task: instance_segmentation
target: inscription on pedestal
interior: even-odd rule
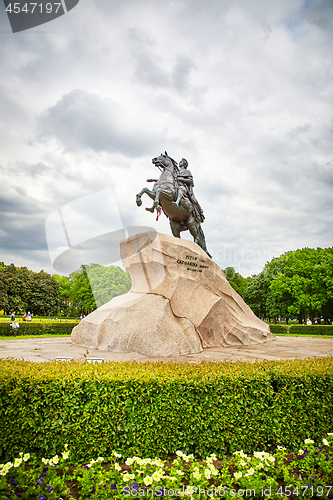
[[[197,256],[186,255],[184,260],[179,259],[178,258],[177,263],[183,265],[190,266],[192,267],[187,267],[187,270],[191,271],[202,272],[203,269],[209,269],[209,266],[200,263],[204,263],[206,262],[204,259],[196,257]]]

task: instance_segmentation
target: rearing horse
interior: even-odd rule
[[[195,213],[191,201],[186,197],[181,199],[179,206],[174,202],[177,200],[178,186],[177,174],[180,172],[177,163],[171,158],[166,153],[152,159],[152,163],[161,170],[161,174],[158,180],[154,179],[148,179],[147,182],[155,182],[152,191],[145,186],[136,196],[136,202],[139,207],[143,204],[141,198],[143,194],[147,194],[154,202],[153,206],[145,209],[153,213],[160,205],[163,211],[170,221],[170,225],[173,236],[180,238],[180,231],[189,230],[195,242],[211,257],[206,247],[205,238],[200,222],[195,217]]]

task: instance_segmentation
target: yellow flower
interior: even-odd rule
[[[68,444],[65,444],[64,447],[64,448],[66,452],[68,448]]]
[[[22,462],[22,458],[16,458],[14,461],[14,466],[15,468],[19,467]]]
[[[145,482],[143,483],[147,486],[151,485],[153,482],[152,478],[150,476],[146,476],[143,481]]]
[[[29,452],[28,454],[27,452],[26,454],[24,454],[23,459],[26,463],[27,460],[29,460],[30,456]]]

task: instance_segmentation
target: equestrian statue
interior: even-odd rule
[[[174,237],[180,238],[180,232],[189,230],[195,242],[211,257],[206,247],[205,237],[201,225],[204,221],[203,211],[196,198],[193,191],[194,184],[192,175],[189,169],[187,160],[183,158],[178,164],[166,153],[152,159],[152,162],[161,172],[159,179],[147,179],[147,182],[154,182],[152,191],[145,186],[136,197],[136,202],[138,206],[142,205],[141,196],[146,193],[154,202],[152,207],[145,209],[153,214],[156,209],[157,213],[157,219],[162,210],[169,219],[172,233]]]

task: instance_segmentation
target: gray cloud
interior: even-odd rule
[[[332,16],[330,0],[291,0],[287,2],[198,0],[155,2],[151,0],[94,0],[84,3],[48,26],[48,32],[7,33],[3,13],[4,6],[0,2],[0,60],[2,71],[0,83],[0,149],[1,201],[0,250],[7,261],[44,267],[48,257],[45,240],[44,222],[48,215],[66,203],[104,188],[113,188],[124,224],[151,226],[160,231],[170,233],[168,222],[163,216],[156,223],[155,216],[135,206],[135,195],[157,172],[150,159],[166,149],[178,162],[183,156],[187,158],[194,177],[196,195],[205,212],[204,229],[209,249],[220,266],[232,265],[245,274],[260,271],[266,261],[288,250],[306,246],[328,246],[332,244],[332,186],[333,182],[332,135]]]
[[[133,124],[124,108],[111,99],[91,94],[79,89],[75,89],[68,94],[62,96],[57,103],[46,110],[38,117],[38,136],[39,140],[54,139],[67,151],[77,151],[83,149],[90,149],[96,152],[106,151],[111,153],[118,152],[130,157],[141,156],[146,153],[157,140],[157,133],[150,134],[139,128],[139,124]]]

